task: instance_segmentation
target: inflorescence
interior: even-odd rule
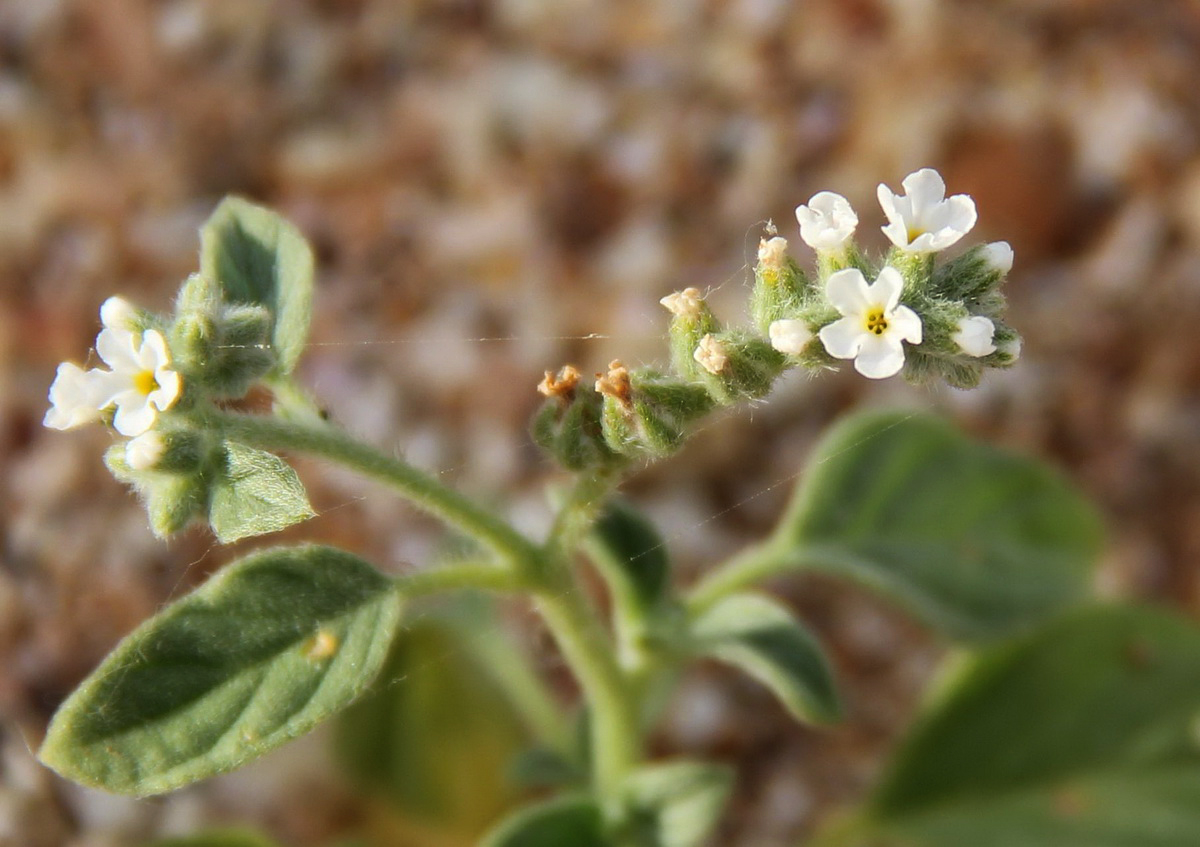
[[[958,389],[976,386],[986,368],[1010,367],[1020,354],[1021,338],[1002,318],[1006,305],[1000,287],[1012,266],[1014,252],[1005,241],[978,245],[947,261],[936,262],[936,254],[958,243],[977,223],[975,203],[968,195],[945,196],[945,183],[937,172],[927,167],[902,180],[903,195],[879,184],[877,196],[889,223],[881,228],[893,246],[880,261],[872,261],[853,240],[859,219],[845,197],[823,190],[795,210],[802,240],[816,252],[816,274],[810,277],[787,253],[787,239],[774,235],[760,242],[749,305],[750,329],[727,328],[714,316],[699,289],[687,287],[660,300],[670,314],[671,372],[650,368],[628,369],[617,360],[589,386],[570,365],[556,376],[548,371],[540,389],[547,398],[533,424],[534,439],[572,471],[620,463],[632,457],[669,455],[683,443],[690,424],[716,407],[765,396],[776,378],[792,366],[820,372],[852,359],[855,371],[874,380],[901,374],[910,382],[922,384],[940,380]]]

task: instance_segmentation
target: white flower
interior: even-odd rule
[[[774,349],[785,354],[798,355],[814,336],[804,321],[791,319],[775,320],[770,324],[768,332],[771,344]]]
[[[129,301],[117,296],[111,296],[103,303],[100,310],[100,315],[102,323],[105,328],[133,331],[137,328],[136,320],[138,311]]]
[[[909,308],[899,304],[903,283],[902,275],[895,268],[888,266],[882,269],[876,281],[869,286],[859,269],[851,268],[836,272],[829,277],[826,287],[827,299],[844,317],[820,329],[819,336],[828,353],[835,358],[855,360],[855,370],[870,378],[885,378],[900,372],[906,358],[901,341],[918,344],[922,341],[922,325],[919,316]]]
[[[1022,338],[1016,335],[1012,340],[1002,343],[1000,347],[1000,352],[1009,355],[1012,361],[1016,361],[1020,357],[1022,350]]]
[[[151,429],[127,441],[125,449],[125,459],[130,468],[143,471],[153,469],[161,460],[165,452],[166,446],[165,442],[157,430]]]
[[[717,375],[728,365],[728,356],[722,343],[713,335],[707,334],[700,341],[693,355],[694,359],[710,374]]]
[[[960,320],[955,331],[951,337],[964,353],[973,357],[980,357],[989,355],[997,350],[994,341],[995,325],[989,318],[982,316],[972,316]]]
[[[760,239],[757,258],[759,266],[766,269],[778,270],[783,267],[788,245],[786,239],[777,236],[770,239]]]
[[[877,194],[889,223],[881,229],[897,248],[910,252],[931,252],[943,250],[956,242],[974,226],[977,217],[974,201],[967,195],[956,195],[945,199],[945,185],[941,176],[933,169],[925,168],[908,175],[901,183],[907,195],[896,195],[884,184],[878,185]]]
[[[858,222],[858,218],[846,198],[833,192],[823,191],[814,195],[807,204],[796,208],[796,216],[800,226],[802,240],[816,250],[834,252],[843,250],[846,242],[852,237]]]
[[[1004,275],[1011,271],[1014,259],[1014,252],[1010,244],[1004,241],[990,242],[982,247],[982,251],[984,259],[990,269]]]
[[[690,287],[681,291],[675,292],[660,299],[659,303],[674,315],[684,317],[695,317],[699,316],[703,302],[703,297],[698,289]]]
[[[112,371],[93,371],[102,387],[100,409],[116,404],[117,408],[113,423],[115,429],[125,436],[138,436],[150,429],[158,412],[168,410],[180,396],[181,380],[178,373],[169,368],[170,360],[164,336],[158,330],[148,329],[139,336],[125,330],[107,327],[98,335],[96,343],[97,352]]]
[[[100,379],[102,372],[94,369],[86,372],[73,363],[65,362],[58,366],[56,377],[49,390],[49,399],[52,405],[44,417],[43,426],[64,430],[98,421],[102,415],[101,394],[105,391]]]

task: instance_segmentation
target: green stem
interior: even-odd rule
[[[625,776],[639,759],[641,742],[636,709],[610,642],[568,571],[561,568],[550,571],[553,582],[536,591],[536,605],[579,682],[589,706],[594,787],[601,797],[614,798]]]
[[[227,412],[210,412],[205,417],[204,424],[241,443],[267,450],[311,453],[339,463],[385,483],[399,491],[415,505],[489,547],[518,569],[525,568],[539,556],[537,547],[513,528],[486,510],[403,461],[383,453],[327,425],[315,425],[285,421],[269,416]]]
[[[506,592],[519,590],[527,586],[512,570],[489,564],[455,564],[433,569],[417,571],[399,576],[394,579],[394,584],[403,596],[410,598],[456,590],[471,589]]]
[[[694,616],[708,609],[725,596],[776,575],[782,571],[795,569],[803,565],[803,553],[789,539],[775,536],[762,543],[748,547],[719,567],[711,572],[692,589],[686,601],[689,612]]]

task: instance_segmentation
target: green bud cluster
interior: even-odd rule
[[[150,468],[136,469],[131,466],[128,456],[129,443],[114,444],[105,453],[103,461],[116,479],[132,487],[146,506],[152,531],[159,537],[166,537],[182,530],[195,521],[206,522],[209,510],[211,481],[222,459],[221,441],[196,430],[161,424],[153,431],[162,441],[161,455]]]
[[[267,374],[276,362],[271,346],[272,314],[262,305],[226,302],[218,284],[199,274],[193,274],[182,287],[176,306],[177,316],[171,330],[171,349],[180,369],[188,383],[215,398],[237,398],[243,396],[253,384]]]

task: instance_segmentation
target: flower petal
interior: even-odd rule
[[[886,314],[890,314],[897,306],[903,289],[904,281],[902,276],[897,269],[889,265],[882,268],[875,282],[870,285],[867,290],[867,301],[873,305],[882,305]]]
[[[861,271],[856,268],[847,268],[831,274],[826,282],[826,296],[830,303],[844,316],[857,316],[866,311],[869,306],[867,283]]]
[[[98,402],[100,390],[98,384],[96,371],[85,371],[73,363],[65,362],[58,366],[55,379],[49,388],[48,397],[52,405],[44,417],[43,426],[64,430],[100,420],[101,412]]]
[[[999,241],[986,244],[981,249],[984,260],[992,270],[1004,275],[1011,271],[1014,259],[1014,251],[1010,244],[1004,241]]]
[[[114,329],[130,332],[136,325],[137,310],[130,302],[118,296],[112,296],[105,300],[100,309],[100,315],[103,326],[107,329]]]
[[[181,378],[177,372],[165,368],[161,368],[155,372],[155,380],[160,387],[148,395],[147,400],[161,411],[166,411],[175,403],[181,392]]]
[[[929,168],[923,168],[906,176],[901,183],[911,203],[913,214],[918,219],[922,219],[927,212],[942,202],[945,196],[945,183],[941,176],[936,170]]]
[[[854,368],[862,375],[874,379],[886,378],[894,375],[902,369],[905,358],[903,348],[899,338],[889,332],[881,337],[865,333],[861,350],[855,358]]]
[[[101,359],[113,370],[133,370],[139,367],[135,335],[131,332],[117,328],[107,327],[98,334],[96,339],[95,348]]]
[[[888,317],[889,325],[888,336],[893,336],[898,340],[902,339],[914,345],[921,344],[923,336],[923,327],[921,319],[913,310],[906,306],[898,305]]]
[[[145,396],[135,391],[130,391],[116,400],[118,407],[114,417],[113,426],[120,434],[131,437],[138,436],[150,429],[153,425],[157,415],[156,411]]]
[[[858,217],[844,196],[828,191],[823,191],[816,194],[810,199],[808,204],[797,207],[796,215],[801,231],[801,236],[805,243],[817,250],[830,251],[841,250],[854,233],[858,223]]]
[[[829,355],[841,359],[849,359],[857,356],[865,340],[872,336],[864,330],[862,321],[856,317],[844,317],[820,329],[818,334],[821,341]]]

